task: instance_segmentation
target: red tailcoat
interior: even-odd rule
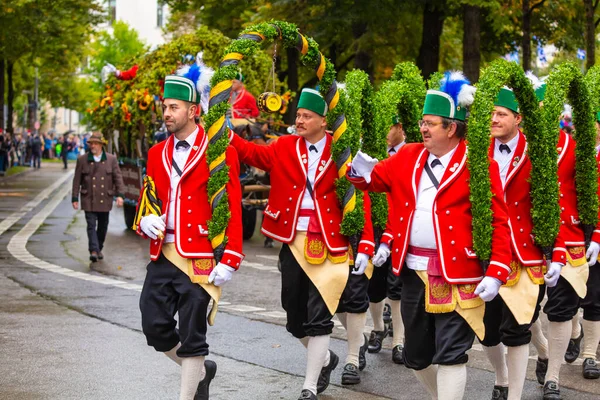
[[[443,275],[446,281],[452,284],[466,284],[479,282],[484,276],[477,255],[473,252],[472,221],[469,181],[470,175],[466,164],[467,158],[465,141],[461,140],[441,180],[432,211],[435,237]],[[395,274],[399,275],[407,253],[412,220],[416,206],[419,184],[429,153],[422,144],[407,144],[400,149],[397,154],[377,164],[371,174],[371,181],[368,185],[363,178],[348,177],[359,189],[390,193],[392,199],[394,212],[393,231],[396,236],[393,241],[392,260],[392,269]],[[502,199],[502,186],[496,161],[490,160],[491,164],[490,172],[492,193],[493,231],[490,264],[486,274],[505,282],[510,272],[511,251],[509,246],[510,238],[506,205]]]
[[[556,239],[553,254],[553,261],[558,261],[566,264],[566,247],[584,246],[585,242],[583,230],[581,228],[577,205],[577,197],[575,177],[575,166],[576,162],[575,151],[576,144],[572,137],[561,130],[557,147],[558,155],[558,173],[559,195],[559,205],[561,209],[560,218],[560,226],[558,235]]]
[[[307,165],[304,161],[308,158],[305,139],[299,136],[285,136],[266,146],[247,142],[235,134],[231,134],[231,144],[237,151],[241,162],[257,167],[270,173],[271,187],[268,204],[265,210],[261,232],[265,235],[284,243],[290,243],[294,240],[299,212],[306,187],[307,176]],[[339,252],[348,250],[348,238],[340,233],[343,212],[336,195],[335,181],[338,176],[335,162],[331,158],[332,137],[326,134],[327,140],[319,166],[317,170],[313,189],[316,212],[326,246],[332,252]],[[373,256],[374,244],[370,210],[370,198],[365,194],[364,199],[365,224],[357,252]]]
[[[388,216],[385,229],[379,242],[385,244],[391,248],[391,244],[394,238],[393,225],[394,217],[393,202],[391,197],[389,193],[387,193]]]
[[[258,111],[256,100],[251,93],[249,93],[244,87],[241,91],[236,98],[235,101],[232,101],[232,118],[255,118],[259,116],[259,109]]]
[[[208,221],[213,217],[207,191],[209,172],[206,155],[208,140],[203,128],[199,128],[195,143],[191,150],[175,193],[177,197],[174,209],[169,209],[171,190],[171,173],[174,142],[173,136],[151,148],[148,153],[147,174],[152,177],[155,183],[158,197],[162,202],[162,213],[167,215],[174,213],[175,248],[182,257],[204,259],[215,258],[208,234]],[[229,182],[226,186],[231,217],[225,233],[228,239],[221,262],[237,269],[243,258],[242,250],[241,189],[239,181],[239,163],[235,149],[230,146],[226,151],[226,163],[229,167]],[[150,254],[153,261],[160,257],[163,240],[151,240]],[[140,228],[137,233],[144,236]]]

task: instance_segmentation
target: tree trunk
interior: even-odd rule
[[[588,70],[595,65],[595,28],[594,13],[593,0],[584,0],[585,12],[585,32],[586,54],[587,59],[586,64],[586,69]]]
[[[522,23],[523,25],[522,29],[523,33],[522,42],[522,61],[523,69],[526,71],[530,70],[531,66],[531,11],[529,5],[529,0],[522,0]]]
[[[360,69],[364,71],[368,74],[372,82],[373,79],[373,73],[372,56],[370,52],[360,45],[360,39],[364,36],[368,29],[367,23],[363,22],[357,22],[352,24],[352,32],[355,43],[356,43],[355,49],[354,68]]]
[[[6,117],[4,113],[4,107],[5,101],[4,103],[5,85],[5,59],[1,58],[3,59],[0,59],[0,129],[4,129],[4,122]]]
[[[480,7],[464,5],[463,10],[463,71],[466,77],[473,83],[477,82],[479,78],[481,56],[480,51],[480,38],[481,34],[480,23],[481,10]]]
[[[296,109],[297,103],[300,93],[299,94],[298,71],[298,64],[299,58],[297,49],[291,47],[286,49],[288,69],[287,74],[287,81],[289,90],[297,94],[288,106],[288,110],[285,114],[284,119],[285,123],[290,125],[294,124],[296,115]]]
[[[8,110],[6,118],[7,118],[7,132],[9,132],[11,136],[14,136],[13,119],[13,105],[14,97],[13,74],[13,70],[14,62],[10,61],[7,61],[7,76],[8,94],[7,98]]]
[[[423,16],[423,25],[422,40],[417,59],[417,65],[421,70],[425,79],[429,78],[431,74],[438,71],[440,56],[440,37],[442,33],[445,16],[444,11],[446,5],[446,1],[435,2],[434,0],[425,0]]]

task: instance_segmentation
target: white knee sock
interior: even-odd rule
[[[590,358],[596,360],[596,354],[598,346],[600,339],[600,321],[588,321],[584,319],[582,322],[583,326],[584,335],[583,342],[583,347],[582,356],[585,360],[585,358]]]
[[[345,313],[336,313],[336,315],[344,328],[345,329],[347,330],[347,314]]]
[[[430,395],[433,400],[437,400],[437,379],[438,365],[431,365],[426,368],[422,370],[412,370],[419,381],[425,388]]]
[[[456,365],[439,365],[437,376],[438,398],[440,400],[459,400],[463,399],[466,383],[466,374],[467,376],[466,364],[460,364]]]
[[[581,333],[580,317],[578,312],[573,318],[571,322],[572,322],[572,328],[571,339],[578,339]]]
[[[401,314],[400,300],[389,300],[391,309],[391,313],[393,325],[393,342],[392,344],[394,348],[397,345],[403,344],[404,338],[404,327],[402,319]]]
[[[354,313],[347,313],[347,333],[348,351],[346,359],[346,363],[350,363],[358,367],[359,349],[364,343],[364,331],[366,320],[366,313],[362,313],[358,314]]]
[[[544,335],[539,317],[532,325],[530,329],[532,334],[531,342],[536,349],[539,358],[542,359],[547,360],[549,356],[548,355],[548,341]]]
[[[198,356],[196,357],[186,357],[182,359],[181,380],[180,400],[193,400],[196,393],[199,382],[204,378],[205,374],[204,362],[205,358],[204,356]]]
[[[374,324],[374,331],[384,331],[383,311],[385,303],[386,302],[382,301],[377,303],[370,303],[369,306],[370,313]]]
[[[548,368],[545,381],[552,381],[559,382],[559,378],[560,368],[570,339],[572,326],[571,321],[559,322],[550,322],[549,323],[548,335],[549,351],[549,359]]]
[[[179,348],[181,347],[181,343],[178,343],[174,348],[166,352],[164,352],[164,354],[179,365],[181,366],[182,364],[182,358],[178,356],[177,355],[176,353]]]
[[[505,354],[505,346],[501,343],[497,345],[489,347],[487,346],[483,346],[484,351],[488,359],[492,365],[494,369],[495,373],[495,385],[506,387],[509,387],[509,382],[508,371]]]
[[[321,370],[325,363],[329,351],[330,335],[323,335],[321,336],[314,336],[309,338],[307,349],[307,362],[305,380],[303,387],[303,389],[307,389],[316,395],[317,389],[317,383]]]
[[[509,389],[508,400],[520,400],[522,395],[523,388],[526,377],[529,353],[529,344],[513,347],[509,346],[507,356]]]

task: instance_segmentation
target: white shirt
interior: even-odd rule
[[[178,149],[176,147],[180,141],[174,135],[173,159],[181,170],[183,171],[192,148],[196,140],[196,139],[199,130],[197,126],[193,133],[184,140],[190,145],[186,150],[182,148]],[[166,226],[167,229],[174,230],[174,216],[176,204],[176,192],[180,181],[180,177],[175,168],[172,165],[171,172],[171,180],[170,178],[171,187],[169,209],[167,217]],[[169,243],[174,242],[174,234],[166,234],[164,243]]]
[[[411,246],[432,249],[437,249],[435,234],[433,223],[433,205],[438,189],[436,189],[427,172],[423,170],[419,183],[416,203],[416,207],[410,230],[410,236],[409,245]],[[428,257],[418,256],[408,253],[405,261],[409,269],[418,270],[427,270]],[[456,149],[456,147],[447,154],[439,158],[441,165],[437,165],[431,169],[436,178],[440,183],[447,167]],[[437,158],[430,153],[427,162],[431,167],[431,162]]]
[[[311,143],[305,140],[308,157],[307,168],[307,178],[314,190],[314,185],[316,176],[316,172],[319,166],[319,162],[322,156],[328,138],[325,135],[320,141],[314,144],[317,150],[317,152],[309,150]],[[301,204],[301,209],[315,210],[315,205],[313,199],[310,194],[310,193],[307,187],[304,192]],[[296,231],[307,231],[310,218],[308,217],[299,217],[296,227]]]
[[[389,156],[395,155],[399,150],[401,147],[405,145],[405,141],[402,142],[393,147],[388,147],[388,152]],[[393,148],[394,150],[394,151],[390,153],[390,152]]]
[[[101,154],[97,156],[95,155],[93,155],[93,158],[95,162],[100,162],[102,158],[102,154]]]
[[[499,167],[501,180],[504,188],[506,181],[507,174],[510,167],[510,164],[514,156],[516,147],[517,147],[519,138],[519,133],[516,136],[507,143],[506,143],[511,151],[508,153],[505,151],[500,151],[500,145],[503,143],[497,139],[494,139],[494,154],[493,159],[497,162]]]

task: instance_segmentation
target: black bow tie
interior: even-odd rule
[[[318,151],[315,145],[310,145],[309,147],[309,151],[313,151],[314,150],[317,154],[318,152]]]
[[[500,144],[499,148],[500,152],[506,151],[508,155],[509,154],[512,153],[510,147],[506,144]]]
[[[190,145],[187,141],[183,140],[177,143],[175,147],[176,150],[181,150],[179,149],[187,150],[190,146]]]
[[[391,155],[395,153],[396,153],[395,147],[394,149],[393,147],[388,150],[388,154]]]
[[[438,159],[434,159],[431,163],[431,168],[435,168],[438,165],[442,166],[442,164],[440,160]]]

